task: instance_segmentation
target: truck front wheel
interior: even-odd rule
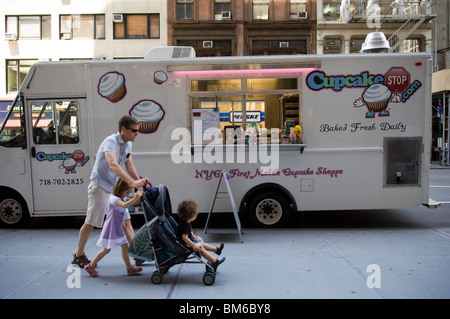
[[[277,193],[266,192],[256,195],[253,198],[250,205],[249,218],[251,223],[256,226],[269,227],[280,227],[284,226],[287,222],[289,217],[289,205],[286,199],[282,196]]]
[[[7,195],[0,199],[0,221],[3,226],[9,227],[13,227],[18,226],[23,224],[30,219],[25,202],[18,196],[13,195],[9,194],[5,194]]]

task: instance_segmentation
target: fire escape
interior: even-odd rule
[[[346,19],[348,23],[355,22],[365,22],[373,25],[379,29],[383,23],[387,23],[391,26],[395,23],[401,25],[388,39],[389,43],[391,47],[390,51],[395,52],[409,36],[424,23],[429,21],[436,17],[436,0],[406,0],[386,1],[370,0],[364,1],[344,0],[343,9],[349,12]]]

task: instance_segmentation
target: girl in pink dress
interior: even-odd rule
[[[89,276],[96,277],[99,275],[95,268],[97,264],[105,255],[109,253],[112,247],[121,246],[122,252],[122,257],[125,263],[127,270],[127,275],[134,275],[142,271],[142,267],[135,267],[131,265],[130,258],[128,251],[128,242],[123,228],[126,209],[131,206],[138,204],[142,195],[141,191],[136,191],[135,197],[131,199],[127,200],[127,197],[132,189],[127,183],[120,179],[119,179],[116,184],[109,199],[108,210],[107,214],[97,245],[103,248],[96,254],[96,255],[92,261],[83,268],[91,275]]]

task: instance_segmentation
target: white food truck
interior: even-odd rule
[[[32,66],[8,112],[1,117],[0,146],[0,221],[6,225],[17,225],[31,217],[84,215],[87,207],[87,188],[97,149],[105,137],[116,132],[118,119],[124,114],[135,115],[140,121],[140,133],[133,145],[133,160],[140,174],[149,178],[153,185],[164,184],[168,187],[174,209],[183,198],[191,198],[198,202],[200,212],[209,212],[222,170],[226,170],[239,214],[255,225],[273,227],[285,224],[290,214],[301,211],[391,209],[415,207],[429,202],[429,186],[431,75],[431,57],[428,53],[219,57],[197,58],[191,47],[156,48],[143,59],[59,62],[39,62]],[[232,212],[230,200],[217,198],[213,212]],[[294,135],[297,124],[302,130],[300,138]]]

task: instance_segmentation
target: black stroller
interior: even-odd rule
[[[182,263],[201,263],[205,265],[206,270],[203,276],[203,282],[207,285],[212,285],[215,280],[215,269],[210,263],[203,260],[200,254],[192,252],[189,248],[178,240],[176,234],[177,224],[171,215],[172,213],[172,208],[167,187],[162,184],[157,187],[147,187],[141,199],[144,209],[145,223],[136,234],[129,248],[129,253],[131,257],[138,259],[149,261],[155,261],[155,265],[157,270],[153,272],[151,279],[153,284],[161,284],[164,275],[172,266]]]

